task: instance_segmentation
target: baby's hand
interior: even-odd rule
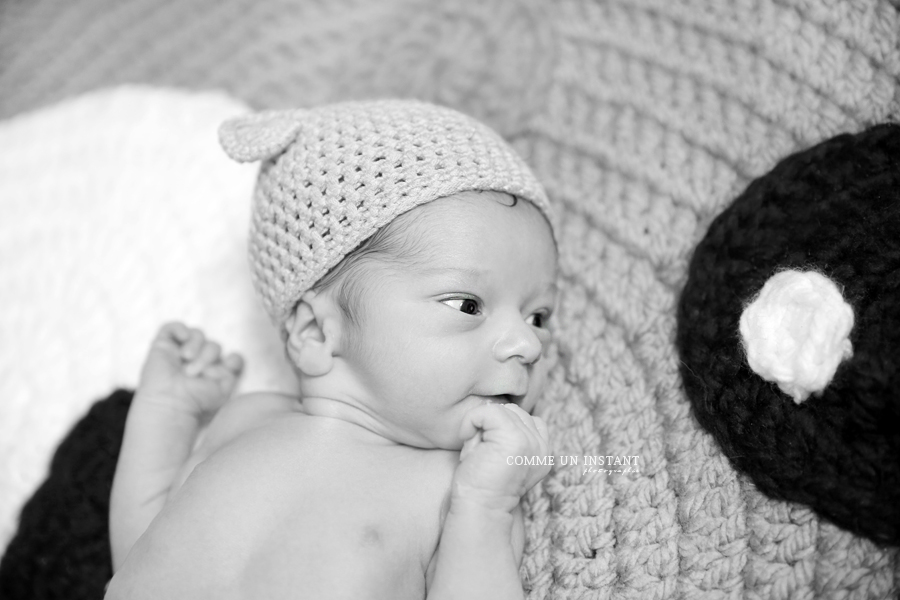
[[[243,368],[243,359],[235,353],[222,358],[220,345],[206,339],[202,331],[176,322],[163,325],[153,342],[142,370],[138,392],[142,401],[183,412],[202,420],[216,412],[232,393]]]
[[[460,456],[460,463],[454,477],[453,500],[473,501],[487,508],[499,508],[510,511],[514,509],[527,491],[547,475],[550,469],[546,459],[549,443],[547,427],[542,419],[530,415],[515,404],[492,404],[483,405],[470,411],[464,419],[461,430],[461,438],[467,440],[464,444]],[[516,464],[516,457],[531,459],[538,464]]]

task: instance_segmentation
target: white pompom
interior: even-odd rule
[[[757,297],[745,309],[740,320],[740,331],[749,366],[765,380],[774,382],[799,405],[811,395],[821,393],[830,382],[839,364],[853,354],[849,335],[854,323],[853,309],[843,298],[840,290],[830,279],[814,271],[787,270],[778,273],[767,281]]]

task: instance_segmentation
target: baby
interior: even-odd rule
[[[227,355],[199,331],[177,323],[163,326],[152,345],[128,417],[111,499],[110,529],[115,573],[106,598],[522,598],[518,569],[523,549],[522,496],[547,474],[548,466],[517,464],[514,457],[548,455],[547,429],[541,419],[531,416],[547,374],[548,324],[556,299],[557,253],[544,192],[522,161],[492,130],[454,111],[414,101],[347,102],[306,111],[267,112],[230,121],[219,131],[223,147],[237,161],[263,160],[255,196],[249,253],[256,287],[282,338],[299,380],[300,398],[269,392],[230,397],[243,366],[240,356]]]

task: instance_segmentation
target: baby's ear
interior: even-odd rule
[[[339,336],[337,319],[328,299],[308,291],[301,299],[294,311],[285,323],[287,334],[287,352],[290,359],[303,374],[312,377],[326,374],[332,369]]]
[[[289,110],[287,111],[269,111],[232,118],[221,125],[219,129],[219,141],[228,156],[239,162],[249,162],[273,158],[284,152],[295,140],[301,128],[304,110]]]

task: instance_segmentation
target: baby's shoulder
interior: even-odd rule
[[[269,423],[273,420],[302,410],[300,400],[296,397],[285,394],[269,392],[255,392],[235,396],[223,405],[213,418],[204,434],[200,449],[208,455],[248,431]]]
[[[297,412],[302,410],[302,403],[299,397],[292,395],[276,392],[250,392],[234,396],[222,408],[219,412],[226,411],[233,413],[281,415],[280,414]]]

